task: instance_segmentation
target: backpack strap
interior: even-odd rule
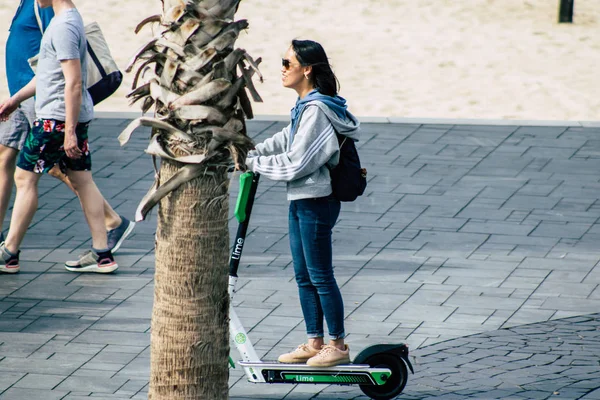
[[[36,0],[34,0],[33,3],[34,11],[37,22],[41,32],[44,33],[43,25],[42,23],[40,14],[38,6]]]
[[[335,134],[338,142],[340,153],[340,157],[341,155],[341,149],[345,142],[348,138],[347,136],[339,134],[336,130]],[[338,165],[332,167],[329,163],[331,160],[331,158],[330,158],[325,165],[327,166],[327,167],[330,171]],[[339,160],[338,163],[339,165]]]

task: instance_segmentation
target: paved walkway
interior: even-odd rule
[[[369,173],[368,193],[355,203],[345,204],[334,237],[336,274],[345,299],[348,340],[354,355],[370,343],[403,341],[410,345],[416,369],[400,399],[564,398],[600,399],[599,327],[600,291],[600,179],[600,129],[576,127],[490,126],[397,124],[364,124],[360,152]],[[20,275],[0,277],[0,399],[146,399],[149,368],[149,333],[152,296],[154,219],[140,224],[117,256],[121,268],[115,276],[76,275],[63,270],[62,263],[90,246],[89,233],[77,200],[51,177],[41,180],[39,209],[23,247]],[[245,251],[236,306],[261,355],[268,360],[302,342],[304,333],[287,243],[285,187],[265,179],[261,183]],[[138,131],[126,148],[119,148],[116,137],[128,122],[122,119],[101,119],[92,124],[95,178],[105,196],[117,211],[130,217],[152,181],[150,159],[144,153],[149,131]],[[357,388],[314,386],[257,386],[246,383],[238,368],[231,373],[231,399],[365,399]],[[259,121],[250,123],[250,133],[259,142],[283,127],[281,122]]]

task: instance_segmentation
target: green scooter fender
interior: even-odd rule
[[[247,212],[248,202],[250,197],[251,191],[252,180],[254,176],[252,172],[246,172],[240,175],[240,186],[235,209],[234,214],[239,223],[245,222],[247,218]]]
[[[376,354],[381,353],[385,353],[392,354],[402,359],[407,365],[412,373],[414,374],[414,370],[408,356],[409,353],[408,348],[405,344],[376,344],[378,345],[373,345],[366,348],[357,355],[353,361],[354,364],[365,364],[367,359]]]

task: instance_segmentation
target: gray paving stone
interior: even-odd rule
[[[107,331],[99,333],[98,332],[86,331],[74,339],[74,343],[104,344],[127,345],[136,345],[140,343],[147,343],[150,334],[142,333],[123,332],[113,331]]]
[[[551,237],[574,238],[574,239],[581,238],[581,236],[589,230],[592,225],[590,224],[567,223],[567,224],[554,223],[550,223],[542,221],[535,229],[531,234],[533,236],[546,236]]]
[[[600,388],[596,388],[596,389],[589,392],[582,397],[581,398],[581,399],[590,400],[596,400],[600,399]]]
[[[520,264],[520,268],[541,269],[548,271],[590,271],[594,266],[595,262],[582,260],[578,261],[562,259],[552,259],[544,258],[528,257]]]
[[[18,332],[25,328],[32,323],[32,320],[27,319],[13,316],[5,315],[0,322],[0,329],[4,332]]]
[[[71,376],[58,385],[57,390],[70,391],[76,391],[111,394],[115,392],[127,382],[124,378],[112,378],[108,379],[104,378],[86,377],[77,377]]]
[[[0,371],[7,372],[19,372],[43,374],[51,374],[68,375],[84,364],[84,361],[77,361],[28,358],[5,357],[0,362]]]
[[[42,343],[25,343],[12,341],[2,342],[2,344],[0,347],[0,356],[6,356],[27,357],[34,353],[38,349],[44,344]]]
[[[33,333],[45,333],[68,334],[77,334],[84,331],[92,325],[93,321],[87,321],[79,319],[75,320],[71,318],[49,317],[41,317],[30,323],[27,327],[22,330],[22,332]]]
[[[150,328],[150,319],[134,318],[112,318],[108,316],[96,322],[90,326],[90,329],[96,331],[109,331],[114,330],[132,332],[141,332],[139,333],[147,332]]]
[[[53,391],[33,389],[19,388],[11,388],[0,394],[0,399],[5,400],[21,400],[25,399],[32,400],[57,400],[61,399],[68,394],[68,392],[62,391]]]
[[[18,388],[35,389],[41,389],[52,390],[68,377],[67,376],[61,375],[39,374],[32,374],[30,373],[25,376],[12,387]]]
[[[0,376],[0,391],[3,391],[9,388],[24,377],[27,373],[7,372],[3,372]]]
[[[514,276],[510,276],[500,285],[502,288],[523,289],[537,289],[544,280],[544,277],[530,277]]]
[[[52,353],[75,354],[80,354],[93,355],[97,353],[107,346],[103,344],[97,345],[83,344],[63,342],[64,341],[51,340],[42,346],[37,350],[40,352]]]

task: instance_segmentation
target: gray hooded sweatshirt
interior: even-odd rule
[[[260,174],[271,180],[287,182],[287,200],[293,200],[322,197],[330,195],[332,191],[329,169],[337,165],[339,161],[339,145],[336,132],[358,142],[360,132],[358,120],[348,111],[346,118],[342,120],[330,108],[320,101],[312,101],[306,104],[299,121],[297,131],[291,144],[289,139],[290,135],[291,124],[265,141],[256,145],[256,149],[250,152],[246,161],[248,169]]]

